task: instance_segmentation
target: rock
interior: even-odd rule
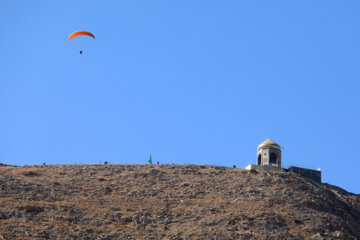
[[[35,172],[31,171],[27,172],[24,172],[23,175],[29,177],[39,176],[39,174]]]

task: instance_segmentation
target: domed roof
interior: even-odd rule
[[[269,138],[267,139],[258,146],[257,149],[264,148],[273,148],[280,149],[280,145],[279,145],[271,139]]]

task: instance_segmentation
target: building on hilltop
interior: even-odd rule
[[[250,170],[256,169],[261,170],[270,170],[284,172],[292,172],[298,174],[303,177],[309,178],[317,182],[321,182],[321,170],[316,170],[303,168],[292,166],[288,169],[282,168],[281,148],[280,145],[273,141],[272,139],[268,138],[257,147],[257,164],[252,164],[248,165],[245,169]]]
[[[269,138],[262,143],[258,146],[257,151],[257,165],[267,166],[278,167],[276,168],[281,168],[281,149],[279,145]]]
[[[268,138],[257,147],[257,163],[256,165],[252,164],[248,165],[245,169],[249,170],[253,169],[268,170],[280,171],[285,172],[285,169],[282,168],[281,152],[281,148],[280,145],[273,141],[272,139]]]

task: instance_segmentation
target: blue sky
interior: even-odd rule
[[[119,164],[146,164],[151,151],[154,162],[183,164],[187,163],[243,167],[256,161],[256,147],[269,136],[284,148],[284,164],[322,169],[323,181],[342,187],[349,191],[360,193],[359,177],[360,161],[357,157],[360,115],[359,79],[360,75],[360,3],[356,1],[214,1],[210,0],[196,1],[2,1],[0,11],[0,162],[8,164],[84,164],[102,161]],[[69,41],[68,36],[76,30],[89,30],[96,36],[96,40],[86,37],[79,37]]]

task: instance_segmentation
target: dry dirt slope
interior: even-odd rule
[[[319,184],[290,173],[281,173],[262,171],[251,171],[213,166],[179,165],[54,165],[50,166],[26,166],[22,167],[0,166],[0,239],[222,239],[360,239],[360,196],[326,184]]]

